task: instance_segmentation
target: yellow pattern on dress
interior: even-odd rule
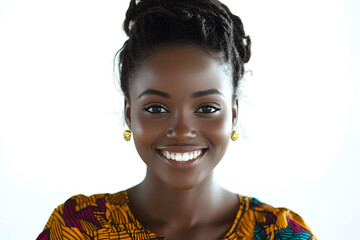
[[[135,218],[130,209],[128,196],[126,190],[113,194],[97,194],[90,196],[78,195],[74,196],[54,210],[47,223],[43,231],[36,240],[109,240],[117,240],[121,239],[126,240],[137,240],[166,239],[165,237],[151,232],[142,226],[140,222]],[[301,239],[316,240],[310,229],[299,215],[286,208],[275,208],[261,202],[254,198],[239,195],[240,205],[232,226],[222,239],[225,240],[273,240],[284,239],[279,236],[287,236],[289,240]]]

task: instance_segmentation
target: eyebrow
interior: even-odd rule
[[[152,89],[147,89],[141,93],[138,97],[138,99],[141,97],[148,95],[156,95],[167,98],[170,98],[170,95],[164,92]]]
[[[216,89],[207,89],[209,90],[199,91],[192,94],[192,98],[195,98],[204,96],[208,95],[217,94],[224,96],[221,92]]]
[[[147,89],[141,93],[138,97],[138,99],[144,96],[149,95],[155,95],[167,98],[170,98],[170,95],[167,93],[153,89]],[[217,94],[224,96],[221,92],[216,89],[207,89],[209,90],[200,91],[196,92],[191,95],[192,98],[196,98],[208,95]]]

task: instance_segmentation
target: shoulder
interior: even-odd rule
[[[89,196],[81,194],[73,196],[57,207],[50,216],[43,231],[36,240],[61,239],[55,237],[61,237],[65,234],[73,236],[81,236],[92,235],[96,232],[107,227],[108,223],[109,211],[115,206],[121,206],[126,198],[126,192],[123,191],[115,194],[96,194]],[[73,238],[76,239],[83,239],[81,238]]]
[[[316,239],[315,237],[300,215],[287,208],[279,207],[281,208],[274,207],[266,203],[261,202],[257,198],[240,196],[241,202],[241,207],[240,211],[242,216],[239,219],[238,231],[240,232],[247,231],[247,235],[253,236],[256,239],[270,239],[268,240],[277,239]]]

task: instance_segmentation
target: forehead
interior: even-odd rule
[[[211,55],[198,47],[192,46],[180,46],[174,45],[159,48],[155,50],[144,59],[133,78],[131,79],[130,92],[131,97],[149,88],[163,91],[178,95],[185,94],[190,94],[193,92],[206,89],[215,88],[222,91],[224,95],[231,95],[232,91],[230,72],[227,64],[223,64],[218,56]]]

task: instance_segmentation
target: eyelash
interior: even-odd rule
[[[159,105],[151,105],[151,106],[144,108],[144,110],[152,114],[159,114],[163,113],[168,112],[163,106]],[[153,108],[161,108],[165,110],[165,112],[158,112],[154,113],[156,112],[151,112],[150,109]]]
[[[221,110],[220,108],[212,105],[206,105],[202,106],[199,108],[198,109],[196,112],[198,113],[202,113],[207,114],[215,113]],[[203,111],[205,110],[201,110],[204,112],[198,112],[200,111],[198,110],[203,109],[206,108],[208,109],[211,108],[213,109],[209,111],[211,112],[205,112]]]
[[[215,113],[221,110],[219,107],[216,107],[212,105],[205,105],[200,107],[194,112],[196,113],[201,113],[208,114]],[[144,110],[152,114],[159,114],[169,112],[166,108],[160,105],[151,105],[151,106],[144,108]],[[162,108],[164,111],[157,112],[151,111],[149,110],[153,108]],[[211,108],[213,109],[209,111],[211,112],[204,112],[204,110],[201,111],[203,112],[199,112],[200,109],[204,109],[205,108]]]

